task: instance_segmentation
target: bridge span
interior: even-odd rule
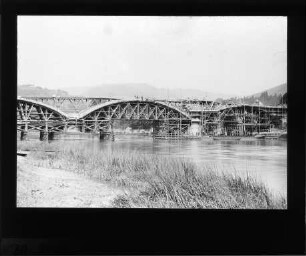
[[[86,133],[100,133],[100,137],[104,138],[113,133],[113,122],[117,120],[136,120],[148,122],[152,123],[153,135],[163,135],[168,134],[173,136],[190,135],[200,136],[204,134],[249,135],[259,131],[266,131],[272,128],[283,128],[286,126],[287,110],[287,106],[266,106],[243,104],[237,104],[223,105],[214,101],[198,100],[172,100],[131,99],[97,98],[75,97],[34,97],[20,98],[17,99],[17,129],[20,133],[21,139],[26,139],[28,132],[33,130],[40,131],[40,140],[51,139],[57,133],[65,132],[69,129],[73,128]]]

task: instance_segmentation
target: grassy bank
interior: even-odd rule
[[[205,166],[200,169],[191,162],[184,159],[174,159],[157,155],[149,155],[138,152],[115,151],[111,152],[85,148],[80,147],[77,143],[71,142],[42,143],[36,142],[18,142],[18,149],[34,151],[27,159],[35,165],[50,168],[57,168],[72,171],[104,182],[108,182],[127,190],[126,194],[117,197],[113,202],[113,207],[178,208],[232,208],[265,209],[283,209],[287,207],[286,198],[273,196],[263,184],[249,177],[244,178],[237,176],[219,173],[216,167]],[[55,150],[55,154],[45,154],[43,150]]]

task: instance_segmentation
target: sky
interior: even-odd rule
[[[149,16],[143,17],[121,16],[18,16],[18,85],[31,84],[51,89],[60,89],[72,87],[86,87],[116,83],[145,83],[159,88],[198,89],[211,92],[244,95],[249,95],[287,82],[287,17],[191,17],[183,16],[159,17]]]

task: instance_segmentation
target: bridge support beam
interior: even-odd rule
[[[108,136],[108,134],[104,132],[100,132],[100,140],[106,140]]]
[[[194,119],[191,121],[191,125],[189,129],[189,133],[193,136],[201,136],[201,131],[202,129],[200,124],[200,120],[196,119]]]
[[[238,124],[237,127],[237,131],[239,136],[243,136],[244,134],[244,126],[242,124]]]
[[[114,141],[115,140],[115,136],[113,132],[108,132],[100,131],[100,138],[101,142],[103,140],[110,140]]]
[[[48,135],[48,140],[53,140],[55,136],[55,132],[49,132]]]
[[[26,123],[23,127],[22,125],[22,128],[20,136],[20,140],[27,140],[28,131],[28,127]]]
[[[27,138],[28,132],[23,130],[22,132],[21,130],[20,139],[21,140],[27,140]]]
[[[48,132],[46,131],[40,131],[40,140],[43,141],[47,141],[48,139]]]
[[[153,128],[152,126],[153,130],[152,132],[153,138],[154,140],[155,138],[158,134],[160,129],[160,125],[159,121],[155,120],[153,122]]]
[[[115,140],[115,136],[113,130],[113,120],[110,120],[100,126],[99,132],[100,134],[100,140],[110,140],[114,141]],[[96,130],[99,124],[95,123]]]
[[[82,125],[80,127],[80,131],[84,133],[85,131],[85,124],[83,122]]]

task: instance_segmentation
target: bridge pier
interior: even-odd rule
[[[101,132],[100,130],[100,138],[101,142],[103,140],[110,140],[114,141],[115,140],[115,136],[113,132]]]
[[[110,139],[113,141],[115,141],[115,136],[113,132],[110,134]]]
[[[48,139],[48,132],[46,131],[40,131],[40,140],[43,141],[47,141]]]
[[[55,132],[49,132],[48,135],[48,140],[53,140],[55,136]]]
[[[85,131],[85,125],[83,123],[80,127],[80,131],[84,133]]]
[[[152,132],[153,138],[154,140],[156,136],[157,136],[160,129],[160,126],[159,121],[155,120],[153,120],[153,125],[152,129],[153,130]]]
[[[198,119],[192,119],[191,124],[189,129],[189,133],[193,136],[201,136],[201,131],[202,129],[200,124],[200,120]]]
[[[240,124],[239,129],[239,136],[246,136],[247,132],[246,134],[246,129],[244,124]]]
[[[68,128],[68,125],[66,121],[64,124],[64,126],[63,131],[66,132],[67,132]]]
[[[22,128],[20,136],[20,140],[27,140],[28,130],[27,124],[23,126],[22,127]]]
[[[28,132],[26,131],[21,131],[20,138],[20,140],[27,140],[27,138]]]
[[[98,127],[98,125],[96,121],[95,124],[96,128],[94,129],[100,129],[98,130],[100,134],[100,140],[110,140],[114,141],[115,140],[115,136],[113,130],[113,120],[110,120],[105,123],[101,125],[101,123],[99,128]]]
[[[106,140],[108,135],[106,133],[102,132],[100,132],[100,140]]]

